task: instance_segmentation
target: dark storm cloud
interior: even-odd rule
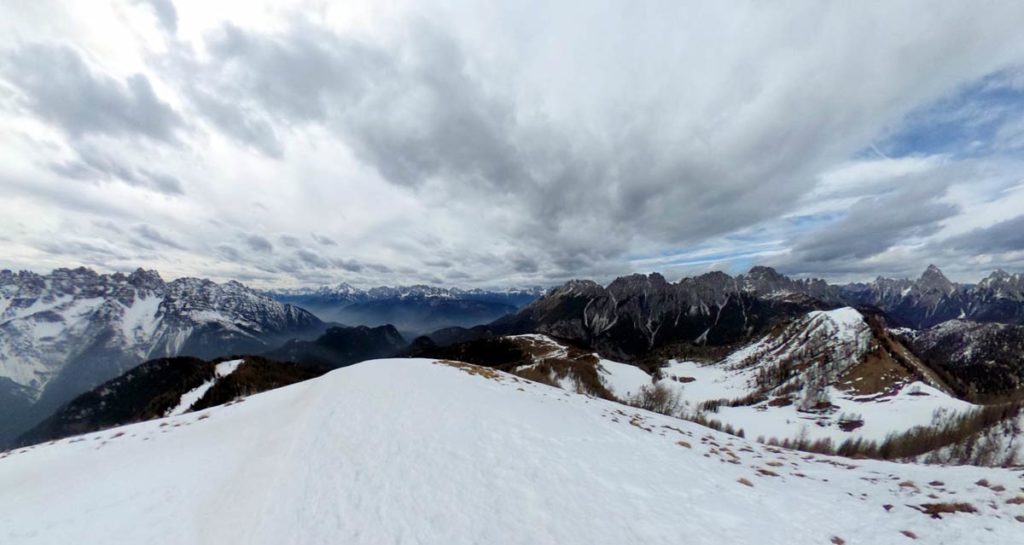
[[[177,112],[155,94],[147,77],[141,74],[131,75],[122,82],[90,68],[76,51],[67,46],[34,44],[24,46],[8,52],[0,65],[4,77],[20,91],[24,104],[41,118],[56,125],[74,138],[93,133],[119,136],[138,135],[161,141],[173,141],[175,130],[183,124]]]
[[[169,195],[184,195],[184,188],[182,182],[174,176],[152,171],[148,169],[129,166],[107,155],[101,153],[87,146],[81,145],[76,147],[79,158],[75,160],[51,163],[49,167],[51,171],[61,176],[68,178],[87,181],[120,181],[129,185],[148,189]]]
[[[1024,251],[1024,214],[984,228],[975,229],[966,233],[934,244],[939,248],[963,252],[971,255],[1020,251]]]
[[[166,31],[172,34],[177,33],[178,15],[172,0],[132,0],[134,4],[144,5],[148,5],[152,10],[157,19]]]
[[[274,248],[273,244],[269,240],[262,236],[255,234],[243,235],[243,239],[246,244],[251,250],[263,253],[269,253],[273,252]]]

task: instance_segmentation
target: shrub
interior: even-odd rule
[[[671,416],[677,416],[681,413],[682,405],[678,392],[660,383],[655,385],[643,386],[637,394],[626,400],[626,403],[635,407]]]

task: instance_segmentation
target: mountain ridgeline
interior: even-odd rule
[[[401,332],[411,337],[448,327],[468,327],[489,322],[516,311],[543,295],[544,289],[537,287],[520,289],[492,290],[449,288],[421,285],[394,287],[377,287],[365,290],[343,283],[336,286],[323,286],[318,288],[285,290],[266,293],[278,301],[296,305],[311,311],[322,319],[350,325],[380,326],[392,325]]]
[[[834,285],[818,279],[791,279],[766,266],[735,276],[714,272],[670,282],[658,274],[624,276],[605,286],[586,280],[572,280],[540,296],[541,289],[486,291],[417,286],[360,290],[347,286],[266,294],[231,281],[223,284],[189,277],[166,283],[153,271],[103,275],[87,269],[58,269],[47,275],[0,271],[0,413],[0,445],[9,442],[75,398],[149,360],[187,356],[204,361],[234,354],[253,354],[316,372],[398,354],[431,357],[492,350],[494,343],[460,344],[515,335],[540,333],[619,362],[629,362],[653,373],[670,358],[718,361],[738,348],[781,330],[811,312],[853,307],[893,333],[963,399],[986,400],[1020,395],[1024,381],[1024,277],[998,271],[976,284],[956,284],[931,265],[918,280],[878,279],[869,283]],[[349,312],[351,326],[332,324],[287,301],[309,301]],[[415,330],[432,331],[408,343],[405,335]]]
[[[26,272],[0,271],[0,378],[0,410],[5,416],[4,432],[6,437],[48,415],[65,402],[147,360],[175,356],[211,358],[233,354],[251,354],[265,352],[292,338],[316,338],[327,326],[311,313],[293,305],[283,304],[233,281],[222,284],[203,279],[187,278],[166,282],[154,271],[138,270],[130,274],[99,274],[87,268],[54,270],[49,276]]]
[[[590,345],[609,356],[632,361],[667,345],[720,346],[745,341],[783,321],[810,311],[845,306],[874,307],[886,315],[889,325],[923,329],[955,319],[1024,325],[1024,276],[997,271],[976,285],[953,284],[935,267],[931,265],[917,281],[880,278],[870,283],[831,285],[820,279],[793,280],[768,267],[753,267],[748,273],[734,277],[718,271],[670,283],[659,274],[622,276],[605,287],[588,280],[574,280],[554,289],[516,314],[494,323],[516,333],[536,331]]]

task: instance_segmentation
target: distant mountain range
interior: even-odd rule
[[[297,305],[314,313],[323,320],[354,326],[362,325],[371,326],[393,325],[402,333],[411,337],[446,327],[466,327],[489,322],[516,311],[544,294],[544,288],[539,287],[492,290],[450,288],[422,285],[391,287],[377,287],[363,290],[342,282],[340,285],[266,292],[267,295],[281,302]]]
[[[1022,390],[1024,371],[1024,279],[1021,275],[997,271],[976,284],[956,284],[931,265],[916,281],[879,278],[872,282],[837,285],[818,279],[793,279],[764,266],[736,276],[715,272],[670,282],[658,274],[624,276],[605,286],[589,280],[573,280],[546,292],[540,288],[486,291],[424,286],[360,289],[347,285],[270,293],[255,291],[236,282],[220,284],[192,277],[166,282],[154,271],[104,275],[87,269],[58,269],[48,275],[0,270],[0,413],[0,445],[24,432],[72,399],[148,360],[186,355],[207,360],[232,355],[259,354],[308,368],[326,369],[399,353],[429,355],[446,346],[504,336],[538,333],[653,372],[669,358],[721,359],[737,348],[784,328],[814,312],[851,306],[889,328],[961,398],[998,399]]]

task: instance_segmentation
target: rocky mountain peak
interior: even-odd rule
[[[164,286],[164,281],[158,272],[154,270],[147,270],[139,268],[127,276],[127,282],[137,288],[153,290]]]
[[[955,291],[956,287],[942,272],[938,267],[932,264],[928,266],[921,276],[917,283],[918,287],[925,291],[935,291],[948,294]]]

